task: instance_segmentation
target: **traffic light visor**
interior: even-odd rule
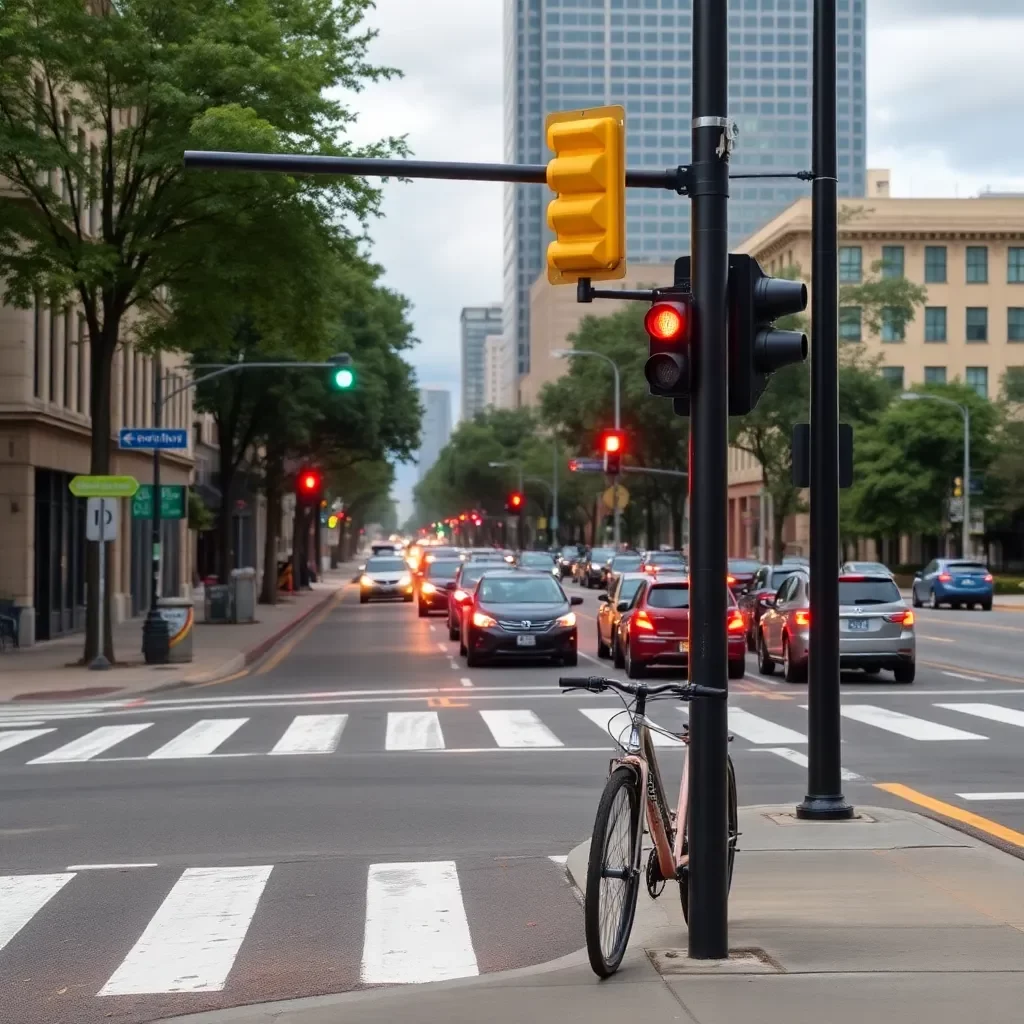
[[[672,303],[656,303],[648,311],[645,317],[645,328],[650,337],[659,341],[672,341],[683,340],[687,332],[688,322],[688,311],[684,305]]]

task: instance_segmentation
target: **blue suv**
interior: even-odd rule
[[[972,609],[979,604],[984,611],[991,611],[994,591],[993,577],[986,565],[976,561],[960,559],[935,559],[921,571],[916,573],[912,586],[912,603],[914,607],[920,607],[927,602],[934,609],[946,604],[953,608],[965,607]]]

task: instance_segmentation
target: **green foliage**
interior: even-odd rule
[[[213,528],[216,519],[196,492],[189,490],[188,495],[188,506],[187,511],[188,529],[199,532],[206,532]]]

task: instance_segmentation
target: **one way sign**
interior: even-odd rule
[[[86,531],[86,537],[87,541],[106,542],[115,540],[118,532],[118,500],[110,498],[91,498],[87,500]]]

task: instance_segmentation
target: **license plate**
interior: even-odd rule
[[[850,619],[848,622],[848,627],[850,631],[869,631],[869,620],[865,619]]]
[[[678,646],[680,653],[688,653],[688,647],[689,649],[688,641],[680,641]]]
[[[517,637],[517,646],[524,647],[529,647],[536,646],[536,637],[531,635],[521,635]]]
[[[971,578],[961,579],[961,583],[966,586],[973,586],[976,581]]]

